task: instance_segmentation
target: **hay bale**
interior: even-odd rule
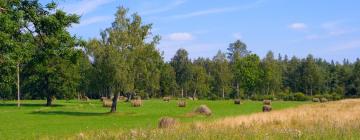
[[[271,100],[263,100],[263,104],[266,105],[271,105]]]
[[[123,96],[118,96],[118,100],[123,100],[127,98]]]
[[[320,102],[320,99],[318,98],[313,98],[312,101],[315,102]]]
[[[81,99],[83,101],[89,101],[90,99],[86,96],[82,96]]]
[[[56,101],[56,97],[54,96],[52,96],[51,99],[52,101]]]
[[[175,127],[178,122],[173,118],[168,117],[164,117],[160,119],[158,126],[158,128],[171,128]]]
[[[105,99],[101,102],[103,103],[103,107],[111,107],[112,105],[112,100],[106,99]]]
[[[263,109],[262,107],[263,112],[270,112],[272,109],[273,108],[269,105],[263,105]]]
[[[235,99],[234,102],[234,104],[240,104],[241,103],[240,99]]]
[[[107,100],[107,97],[101,97],[100,100],[101,101]]]
[[[141,96],[135,96],[134,95],[133,100],[141,100]]]
[[[195,111],[195,113],[198,113],[203,115],[210,116],[212,113],[213,112],[209,109],[211,108],[209,108],[205,105],[200,105]]]
[[[141,100],[137,99],[136,100],[132,100],[131,103],[133,107],[140,107],[142,104],[142,100],[140,99]]]
[[[186,107],[186,101],[184,100],[180,100],[178,103],[178,107]]]
[[[321,98],[320,101],[320,102],[324,103],[322,102],[327,102],[329,101],[325,98]]]
[[[163,101],[168,102],[169,102],[171,98],[169,97],[163,97]]]

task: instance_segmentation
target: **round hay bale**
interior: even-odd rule
[[[315,102],[320,102],[320,99],[318,98],[313,98],[312,101]]]
[[[131,102],[133,107],[140,107],[142,104],[142,100],[136,99],[138,100],[132,100]]]
[[[320,101],[320,102],[324,103],[322,102],[327,102],[329,101],[325,98],[321,98]]]
[[[271,100],[263,100],[263,104],[266,105],[271,105]]]
[[[213,112],[209,109],[211,108],[209,108],[205,105],[200,105],[195,111],[195,113],[198,113],[203,115],[210,116],[212,113]]]
[[[107,100],[107,97],[101,97],[100,100],[101,101]]]
[[[263,105],[263,109],[262,107],[263,112],[270,112],[272,109],[273,108],[269,105]]]
[[[136,100],[141,100],[141,96],[134,96],[133,99]]]
[[[240,104],[241,103],[240,99],[235,99],[234,102],[234,104]]]
[[[101,102],[103,102],[103,107],[111,107],[112,105],[112,100],[106,99],[105,99]]]
[[[171,98],[169,97],[163,97],[163,101],[168,102],[169,102]]]
[[[123,96],[118,96],[118,100],[124,100],[126,98]]]
[[[158,126],[158,128],[171,128],[175,127],[178,122],[173,118],[168,117],[164,117],[160,119]]]
[[[178,103],[178,107],[186,107],[186,101],[184,100],[180,100]]]

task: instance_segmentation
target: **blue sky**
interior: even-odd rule
[[[295,55],[299,57],[305,57],[310,53],[316,56],[330,60],[342,61],[345,57],[352,61],[360,56],[360,7],[359,9],[360,1],[356,0],[303,0],[299,1],[287,0],[170,0],[57,0],[60,8],[68,12],[75,13],[82,15],[80,24],[74,26],[70,29],[71,33],[86,39],[99,37],[99,32],[109,26],[113,20],[117,7],[122,6],[129,8],[131,13],[136,12],[140,14],[143,18],[144,23],[153,23],[153,34],[161,35],[162,39],[158,47],[160,51],[163,51],[165,60],[170,60],[178,48],[185,48],[189,53],[191,58],[204,57],[213,57],[218,50],[226,51],[229,44],[239,38],[248,45],[248,49],[262,57],[270,50],[277,54],[286,54],[290,56]],[[44,3],[50,0],[39,0]]]

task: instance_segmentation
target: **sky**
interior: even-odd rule
[[[164,59],[169,60],[173,57],[176,51],[180,48],[186,49],[189,53],[190,58],[194,59],[198,57],[207,57],[211,58],[216,54],[218,50],[225,52],[229,44],[239,39],[247,45],[249,50],[263,58],[270,49],[276,54],[288,55],[290,57],[294,55],[301,58],[305,57],[309,54],[328,60],[342,61],[345,58],[353,61],[360,56],[360,1],[356,0],[300,0],[296,1],[292,0],[55,0],[58,4],[60,9],[70,13],[75,13],[81,15],[81,19],[80,24],[74,25],[68,30],[73,34],[84,39],[98,38],[101,31],[110,26],[114,19],[114,15],[119,5],[130,9],[130,13],[138,13],[143,19],[144,24],[153,24],[152,34],[161,36],[160,44],[157,46],[160,51],[164,53]],[[52,0],[40,0],[44,4]]]

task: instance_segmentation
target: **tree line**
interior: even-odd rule
[[[325,96],[331,99],[338,99],[346,97],[360,97],[360,59],[350,63],[346,58],[343,62],[328,61],[309,55],[305,58],[299,58],[294,56],[280,55],[275,56],[270,50],[263,59],[248,50],[246,44],[239,40],[229,44],[227,51],[220,51],[212,58],[205,58],[201,57],[191,60],[188,53],[185,49],[179,49],[170,61],[164,61],[163,54],[155,47],[160,43],[161,36],[151,34],[152,24],[144,24],[141,17],[137,13],[129,15],[127,8],[119,7],[115,15],[115,19],[111,26],[100,32],[100,38],[96,38],[85,41],[80,38],[69,33],[68,28],[75,24],[79,23],[79,15],[69,14],[56,8],[56,3],[52,2],[44,6],[36,0],[13,0],[9,1],[0,1],[0,54],[0,96],[4,99],[16,99],[18,94],[21,99],[47,99],[47,105],[51,105],[54,97],[61,99],[72,99],[81,96],[86,96],[92,98],[113,97],[115,108],[118,95],[130,97],[140,96],[144,99],[168,96],[185,98],[216,99],[246,98],[259,100],[265,98],[291,100],[306,100],[306,96]]]

